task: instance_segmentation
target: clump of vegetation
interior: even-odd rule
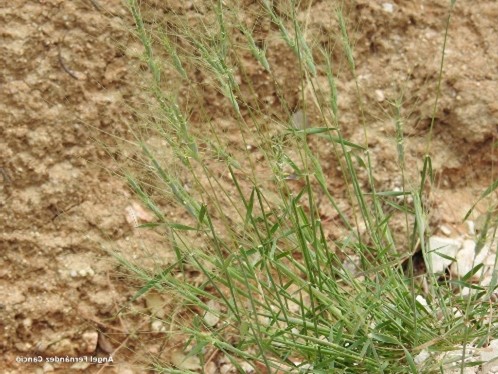
[[[356,82],[358,113],[364,112],[347,20],[340,5],[334,15],[338,27],[329,44],[314,43],[305,21],[299,21],[297,4],[290,0],[287,6],[264,0],[249,12],[236,2],[215,1],[197,18],[145,9],[135,0],[127,0],[136,24],[136,34],[144,48],[143,58],[155,103],[151,103],[135,132],[142,157],[140,166],[125,173],[131,187],[155,216],[157,221],[143,226],[165,233],[165,251],[175,251],[176,262],[154,274],[137,266],[128,266],[146,282],[134,300],[151,291],[174,293],[183,317],[169,321],[173,332],[185,335],[186,358],[197,356],[202,366],[208,348],[222,352],[241,373],[249,364],[256,372],[371,373],[437,372],[450,363],[442,359],[444,352],[459,350],[458,366],[476,365],[465,360],[467,346],[482,347],[497,330],[490,312],[493,289],[471,285],[469,279],[479,269],[475,268],[457,284],[437,278],[430,269],[428,239],[430,232],[424,195],[434,183],[430,152],[431,134],[427,139],[427,150],[417,181],[405,181],[402,97],[392,103],[399,169],[404,184],[398,191],[377,190],[368,142],[368,124],[363,117],[364,143],[345,138],[336,82],[340,72]],[[296,95],[286,91],[277,70],[279,59],[271,49],[290,51],[294,57]],[[279,40],[264,39],[246,21],[254,16],[279,31]],[[428,271],[421,274],[414,271],[413,254],[421,251]],[[187,373],[188,368],[157,362],[157,371]],[[406,223],[404,234],[396,237],[391,224],[395,215]],[[164,212],[168,203],[183,209],[185,214],[172,217]],[[466,297],[454,292],[454,287],[471,287],[477,291]],[[343,60],[339,66],[329,45],[340,47]],[[273,102],[264,97],[267,86],[277,94]],[[341,182],[341,188],[332,187],[330,169]],[[434,114],[440,85],[436,82]],[[194,282],[191,273],[201,274]]]

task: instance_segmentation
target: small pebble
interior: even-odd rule
[[[165,330],[165,328],[162,322],[158,320],[156,320],[151,323],[151,327],[152,331],[157,332],[164,332]]]
[[[435,274],[442,273],[452,262],[452,261],[437,254],[440,253],[446,256],[454,258],[460,248],[461,248],[462,244],[459,240],[435,236],[429,237],[429,246],[430,252],[428,257],[431,262],[432,268],[432,272]]]
[[[204,370],[205,374],[215,374],[217,372],[217,368],[215,363],[212,360],[205,365]]]
[[[466,223],[469,235],[473,235],[472,236],[476,234],[475,228],[475,224],[474,221],[469,221],[471,220],[467,221],[466,222]]]
[[[464,276],[476,266],[484,261],[488,254],[488,250],[486,246],[482,248],[477,256],[475,251],[476,243],[472,240],[465,240],[462,249],[457,253],[456,258],[456,262],[452,266],[452,273],[460,277]],[[472,279],[475,280],[479,279],[482,275],[485,269],[483,267],[473,275]]]
[[[383,10],[389,13],[393,13],[394,11],[394,5],[391,3],[386,3],[388,2],[382,4],[382,6]]]
[[[201,369],[200,360],[197,356],[188,356],[182,352],[174,351],[171,355],[171,361],[178,369],[186,371],[192,371]]]
[[[82,370],[82,371],[87,369],[90,365],[90,363],[82,361],[83,362],[78,362],[72,365],[71,368],[71,369],[76,370]]]
[[[78,271],[78,273],[81,277],[85,277],[87,275],[87,271],[86,269],[82,269]]]
[[[489,343],[488,347],[481,349],[480,355],[481,360],[486,362],[482,367],[482,373],[485,374],[498,373],[498,362],[495,360],[489,363],[487,362],[489,361],[497,357],[498,357],[498,339],[494,339]]]
[[[45,362],[43,366],[43,372],[45,373],[49,372],[53,372],[55,371],[54,366],[47,362]]]
[[[214,327],[218,323],[220,319],[219,317],[220,309],[219,305],[216,301],[212,300],[208,301],[207,305],[210,309],[204,314],[203,318],[206,324],[210,327]]]
[[[226,364],[225,364],[220,367],[220,373],[222,374],[226,374],[237,373],[237,371],[234,365],[230,363]]]
[[[416,297],[416,301],[420,303],[424,308],[427,312],[431,313],[432,311],[428,304],[426,299],[421,295],[417,295]]]
[[[416,365],[420,365],[424,363],[430,356],[428,350],[424,349],[419,354],[414,357],[414,361]]]
[[[442,233],[447,236],[450,236],[452,231],[451,230],[450,228],[444,225],[441,225],[439,228]]]
[[[120,365],[115,369],[117,370],[117,374],[134,374],[134,371],[129,367],[125,365]]]
[[[97,331],[88,331],[84,333],[83,332],[82,339],[84,343],[84,349],[86,353],[92,353],[96,350],[99,337],[99,335]]]
[[[379,89],[375,90],[376,101],[377,100],[379,102],[383,102],[385,100],[385,96],[382,90]]]
[[[32,325],[32,319],[28,318],[27,318],[23,320],[22,323],[25,328],[30,329]]]
[[[488,254],[483,262],[485,266],[490,267],[494,267],[495,262],[496,258],[496,253],[489,253],[489,247],[485,247],[480,250],[483,251],[487,249]]]

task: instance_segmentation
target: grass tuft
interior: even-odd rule
[[[209,351],[221,353],[242,373],[244,362],[260,373],[304,372],[317,373],[402,373],[435,372],[446,367],[442,354],[470,345],[481,347],[497,331],[488,315],[492,304],[490,291],[467,282],[479,270],[478,266],[456,284],[437,278],[431,270],[426,192],[434,182],[430,148],[433,120],[419,180],[407,180],[403,132],[402,98],[392,102],[397,159],[403,185],[400,191],[377,191],[362,97],[357,75],[354,51],[343,9],[338,5],[336,13],[338,28],[330,38],[341,41],[344,60],[355,82],[365,142],[360,144],[344,136],[338,81],[341,61],[334,60],[331,51],[308,42],[314,38],[299,19],[299,6],[292,1],[285,7],[266,0],[250,11],[237,2],[215,1],[212,7],[192,18],[174,14],[152,22],[144,19],[141,2],[127,0],[136,25],[135,33],[142,44],[154,102],[144,109],[148,115],[137,132],[137,147],[141,152],[141,167],[126,176],[133,191],[155,215],[157,221],[143,226],[164,233],[164,250],[174,252],[177,260],[154,275],[129,263],[123,263],[145,283],[132,300],[138,299],[151,290],[174,292],[184,314],[180,322],[166,321],[173,330],[186,336],[186,358],[197,357],[204,366]],[[292,98],[279,76],[281,57],[293,58],[298,94]],[[263,39],[260,31],[246,21],[249,16],[279,30],[280,38]],[[196,372],[188,367],[158,359],[154,369],[159,372]],[[393,227],[394,212],[404,217],[406,235],[398,242]],[[415,274],[412,256],[420,249],[428,271],[424,274]],[[273,104],[263,99],[261,79],[268,83],[278,99]],[[465,298],[454,292],[455,286],[475,288],[476,292]],[[164,212],[168,206],[185,213],[172,217]],[[436,108],[443,67],[442,58],[435,103]],[[420,360],[423,352],[429,352],[428,359]],[[191,273],[201,274],[194,282]],[[496,188],[496,182],[483,196]],[[460,358],[462,368],[467,364]]]

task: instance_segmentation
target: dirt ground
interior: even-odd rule
[[[142,78],[136,72],[138,45],[125,30],[132,22],[120,0],[14,0],[0,5],[0,311],[1,373],[58,372],[145,373],[144,364],[162,348],[161,335],[153,334],[143,301],[136,302],[136,313],[113,318],[136,290],[137,283],[129,280],[107,250],[121,251],[127,258],[147,260],[156,265],[167,263],[172,254],[159,250],[150,255],[161,239],[134,229],[134,217],[148,218],[122,180],[112,175],[117,169],[100,143],[114,144],[114,136],[129,137],[127,127],[135,122],[132,107],[140,102]],[[498,4],[495,0],[457,3],[450,26],[444,73],[431,153],[439,187],[434,193],[433,218],[434,232],[444,223],[455,237],[464,234],[461,219],[478,194],[492,180],[497,154],[492,147],[496,141],[498,118]],[[449,1],[379,1],[359,0],[350,3],[348,17],[353,30],[358,77],[365,100],[374,165],[379,184],[387,189],[398,186],[394,130],[388,102],[402,89],[405,93],[407,152],[408,168],[414,172],[423,152],[434,101],[444,27]],[[338,87],[346,135],[352,139],[362,139],[353,80],[339,79]],[[314,1],[303,4],[302,19],[308,17],[310,32],[333,33],[336,28],[331,1]],[[113,353],[113,363],[109,365],[45,363],[28,364],[20,362],[27,357],[89,356],[105,358]],[[270,59],[278,60],[283,87],[292,92],[292,53],[270,50]],[[197,12],[191,2],[166,1],[161,5],[166,11]],[[270,29],[265,31],[268,38],[279,31]]]

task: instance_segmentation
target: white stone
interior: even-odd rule
[[[45,362],[43,366],[43,371],[44,373],[53,372],[55,371],[54,366],[47,362]]]
[[[156,320],[151,323],[151,330],[154,332],[164,332],[165,330],[165,328],[163,324],[160,320]]]
[[[216,365],[213,361],[211,361],[204,365],[204,374],[216,374],[216,373],[218,369]]]
[[[394,11],[394,4],[386,2],[387,3],[383,3],[382,6],[383,10],[389,13],[393,13]]]
[[[427,312],[431,313],[432,311],[432,310],[429,306],[425,298],[421,295],[417,295],[416,297],[416,301],[420,303],[424,308]]]
[[[480,283],[480,285],[484,287],[488,287],[491,283],[492,279],[492,275],[486,275],[482,280]]]
[[[30,329],[32,325],[32,319],[28,318],[27,318],[23,320],[22,323],[25,328]]]
[[[475,224],[474,221],[468,220],[470,221],[466,221],[468,231],[469,235],[473,235],[472,236],[476,234],[475,228]]]
[[[299,367],[299,373],[311,373],[313,370],[313,365],[311,364],[302,364],[298,363],[297,365],[301,365]]]
[[[485,266],[490,267],[494,267],[496,257],[496,253],[489,253],[489,246],[487,249],[488,253],[484,261]],[[483,247],[482,252],[484,249]]]
[[[423,349],[419,354],[414,357],[414,361],[416,365],[420,365],[424,363],[430,356],[430,353],[427,351],[429,350]]]
[[[96,351],[98,340],[98,332],[96,331],[88,331],[84,333],[83,332],[82,339],[84,343],[84,351],[87,353],[92,353]]]
[[[477,256],[475,251],[476,243],[472,240],[465,240],[462,249],[459,250],[456,257],[456,262],[452,266],[452,273],[457,276],[462,277],[470,271],[476,266],[484,261],[488,254],[489,250],[486,246],[483,247]],[[471,279],[478,280],[482,275],[485,269],[483,267],[473,275]]]
[[[201,369],[200,360],[197,356],[191,356],[187,357],[183,352],[174,351],[171,356],[171,361],[178,369],[187,371],[188,370],[192,371]]]
[[[478,368],[476,367],[465,367],[463,371],[463,374],[477,374],[478,372]],[[458,369],[449,370],[445,370],[444,373],[447,374],[460,374],[462,373],[460,368],[456,368]],[[454,366],[458,366],[458,363],[457,365]]]
[[[87,369],[90,365],[90,363],[82,361],[83,362],[78,362],[72,365],[70,368],[74,370],[82,370],[82,371]]]
[[[209,308],[209,310],[205,312],[203,318],[205,322],[209,327],[213,327],[216,326],[220,319],[219,317],[220,309],[219,305],[216,301],[212,300],[211,300],[206,304]]]
[[[452,232],[450,228],[444,225],[441,225],[439,228],[442,233],[447,236],[451,235],[451,231]]]
[[[85,269],[80,269],[78,272],[78,273],[81,277],[85,277],[87,274],[87,270]]]
[[[228,374],[235,373],[237,372],[235,367],[233,364],[229,363],[227,364],[225,364],[220,367],[220,373],[223,374]]]
[[[498,373],[498,359],[491,362],[487,362],[495,358],[498,358],[498,339],[496,339],[491,341],[488,347],[482,349],[480,353],[481,353],[481,360],[486,362],[482,367],[482,374],[494,373]]]
[[[460,310],[455,307],[451,309],[454,314],[455,318],[457,318],[457,319],[462,317],[463,316]]]
[[[472,363],[477,361],[480,359],[480,355],[476,348],[472,346],[467,346],[465,350],[465,359],[463,356],[463,346],[459,349],[447,352],[440,356],[440,361],[448,362],[444,371],[445,374],[460,374],[461,372],[460,366],[463,358],[465,363]],[[477,366],[464,367],[463,374],[475,374],[479,371]]]
[[[242,362],[240,365],[244,373],[251,374],[255,372],[255,370],[253,366],[246,362]]]
[[[125,364],[121,364],[121,365],[116,366],[116,373],[119,374],[134,374],[134,371],[130,367]]]
[[[377,100],[379,102],[383,102],[385,100],[385,96],[382,90],[379,89],[375,90],[376,101]]]
[[[460,240],[441,237],[435,236],[429,237],[429,247],[428,260],[432,266],[432,272],[435,274],[444,272],[444,271],[452,262],[451,260],[441,257],[437,252],[449,257],[455,258],[456,255],[462,244]]]

